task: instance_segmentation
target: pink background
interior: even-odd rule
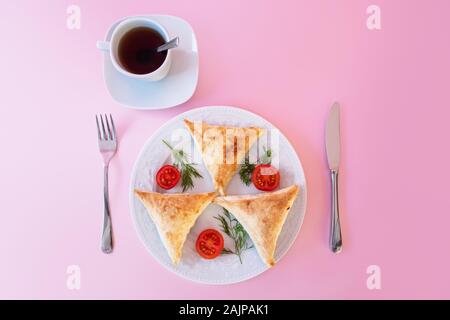
[[[266,1],[262,0],[192,1],[87,1],[4,1],[1,6],[0,33],[1,44],[0,173],[0,298],[146,298],[150,299],[205,298],[303,299],[308,298],[450,298],[450,209],[449,99],[450,62],[449,23],[450,2],[446,0],[423,1],[353,0]],[[260,276],[240,284],[219,287],[191,283],[165,270],[147,252],[137,237],[128,209],[128,192],[130,173],[138,152],[148,137],[168,119],[184,111],[204,105],[232,105],[245,108],[271,120],[293,143],[303,163],[309,187],[307,214],[299,237],[290,251],[276,267]],[[175,109],[148,112],[127,110],[113,101],[106,90],[102,73],[102,54],[95,49],[96,40],[102,39],[110,24],[123,16],[143,13],[162,13],[180,16],[191,23],[197,35],[201,62],[198,89],[191,100]],[[328,248],[329,204],[329,183],[324,147],[324,127],[327,111],[335,99],[342,103],[342,143],[341,200],[344,246],[342,255],[333,255]],[[97,149],[94,113],[111,112],[115,117],[120,137],[120,150],[111,165],[110,191],[116,245],[113,255],[101,254],[99,239],[103,212],[101,159]],[[366,27],[366,8],[371,4],[380,5],[382,17],[382,31],[369,31]],[[78,4],[82,11],[82,29],[73,31],[66,29],[66,9],[69,4]],[[365,269],[371,264],[380,265],[382,273],[382,290],[367,290]],[[81,266],[81,290],[68,290],[66,286],[66,267],[73,264]]]

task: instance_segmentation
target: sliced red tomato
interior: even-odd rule
[[[262,164],[255,167],[252,176],[252,181],[255,187],[260,190],[265,191],[272,191],[276,189],[279,185],[280,181],[280,174],[278,170],[274,167],[269,164]]]
[[[180,173],[178,169],[174,166],[170,165],[166,165],[162,167],[161,167],[157,173],[156,178],[156,180],[158,184],[161,188],[166,189],[166,190],[171,189],[179,182],[180,178]]]
[[[206,259],[214,259],[220,255],[224,246],[224,241],[223,237],[220,232],[214,229],[208,229],[201,232],[197,239],[196,244],[196,249],[200,256]]]

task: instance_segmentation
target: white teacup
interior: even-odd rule
[[[143,18],[128,18],[118,24],[114,30],[110,41],[97,41],[97,48],[104,51],[109,51],[110,56],[112,63],[117,70],[126,76],[137,79],[152,81],[157,81],[163,79],[169,72],[171,64],[171,50],[168,50],[165,60],[160,67],[151,73],[143,74],[137,74],[127,71],[122,65],[119,59],[118,50],[120,41],[127,32],[135,28],[142,27],[148,27],[158,32],[163,37],[166,42],[170,41],[169,35],[165,28],[154,20]]]

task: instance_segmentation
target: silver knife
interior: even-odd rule
[[[328,162],[331,174],[332,196],[331,217],[330,240],[330,248],[335,253],[341,252],[342,248],[342,239],[339,215],[338,186],[338,179],[340,156],[340,105],[336,101],[330,109],[326,126],[326,147]]]

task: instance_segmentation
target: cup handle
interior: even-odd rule
[[[105,41],[97,41],[96,45],[99,50],[106,51],[110,51],[111,44],[109,43],[111,42]]]

